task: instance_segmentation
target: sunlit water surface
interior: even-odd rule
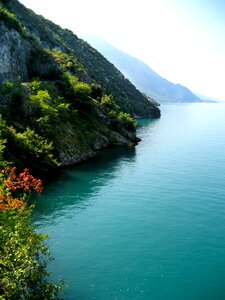
[[[44,194],[38,201],[34,215],[34,222],[41,232],[48,233],[50,238],[49,243],[54,259],[49,265],[53,279],[61,278],[68,284],[63,299],[100,300],[114,299],[187,300],[210,300],[225,299],[225,104],[190,104],[161,106],[162,116],[159,120],[141,120],[138,134],[143,141],[135,148],[116,148],[105,150],[95,159],[64,171],[54,182],[47,185]]]

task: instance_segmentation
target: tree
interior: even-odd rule
[[[37,191],[39,194],[42,190],[42,182],[31,175],[28,169],[17,175],[15,168],[5,167],[0,172],[0,262],[0,299],[58,299],[57,295],[61,289],[63,283],[57,284],[53,284],[47,280],[49,274],[46,269],[48,260],[50,259],[49,250],[44,243],[48,236],[36,233],[30,217],[33,207],[27,208],[27,200],[32,190]]]

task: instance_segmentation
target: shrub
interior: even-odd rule
[[[18,31],[23,34],[23,28],[20,22],[17,18],[15,14],[12,13],[5,9],[0,5],[0,20],[3,20],[5,23],[7,27],[14,29]],[[8,1],[3,1],[1,0],[1,3],[2,1],[5,5],[7,2]]]
[[[101,85],[96,83],[92,83],[91,85],[91,89],[92,95],[91,93],[92,98],[97,100],[101,100],[101,99],[103,95],[103,91]]]
[[[48,282],[47,278],[49,274],[46,270],[47,263],[50,258],[49,251],[45,244],[46,236],[35,232],[35,228],[31,224],[31,208],[27,209],[25,207],[26,196],[33,189],[39,192],[43,189],[41,181],[34,178],[26,168],[23,172],[17,175],[14,168],[6,167],[0,171],[0,260],[0,299],[57,299],[57,295],[63,284],[55,284]]]
[[[34,130],[28,128],[22,133],[16,133],[15,138],[16,145],[17,149],[17,154],[23,162],[23,165],[30,162],[31,167],[42,170],[43,171],[47,171],[59,165],[57,161],[53,155],[53,144],[47,140],[38,135]]]
[[[120,112],[117,118],[118,121],[120,125],[121,125],[127,129],[128,130],[134,131],[136,129],[137,123],[128,113]]]
[[[31,215],[31,210],[20,209],[19,211],[12,210],[10,211],[4,211],[0,213],[0,229],[1,233],[0,240],[0,299],[57,299],[57,295],[60,290],[60,286],[47,281],[49,274],[46,270],[47,261],[50,259],[48,248],[45,246],[44,242],[48,236],[36,233],[34,228],[31,224],[30,213]]]
[[[48,91],[46,90],[38,90],[37,94],[35,95],[31,95],[30,98],[31,102],[35,104],[42,112],[42,114],[47,115],[53,118],[56,118],[58,114],[57,109],[52,105],[53,103],[53,101]]]
[[[29,128],[28,128],[23,132],[18,132],[12,127],[7,125],[4,121],[0,119],[0,131],[1,135],[0,137],[4,142],[3,147],[6,146],[7,150],[2,153],[4,160],[11,161],[15,163],[18,167],[23,168],[24,165],[28,165],[33,171],[45,171],[50,170],[55,167],[59,165],[53,154],[53,144],[39,135]]]
[[[93,113],[93,109],[94,103],[91,97],[92,95],[92,90],[90,85],[86,83],[79,81],[78,77],[74,75],[70,75],[69,73],[65,73],[62,78],[63,83],[64,95],[66,99],[70,102],[72,108],[79,111],[82,115],[83,116]]]
[[[41,91],[42,86],[42,82],[39,80],[36,79],[32,81],[29,85],[30,88],[33,93],[37,93],[40,89]]]
[[[82,64],[80,64],[76,58],[72,55],[67,54],[60,51],[55,50],[53,51],[48,50],[48,53],[54,57],[54,58],[60,66],[62,71],[64,72],[68,72],[72,73],[76,72],[81,73],[85,71],[85,70]]]
[[[12,82],[5,82],[1,90],[1,93],[5,100],[7,105],[6,113],[8,117],[20,117],[22,113],[23,93],[22,85],[20,84],[19,79]]]
[[[28,197],[33,190],[39,193],[43,192],[42,191],[42,181],[33,177],[30,173],[28,169],[26,169],[18,175],[16,173],[16,167],[12,168],[4,165],[4,168],[0,170],[0,211],[26,206],[26,201]]]
[[[133,131],[133,133],[136,129],[137,123],[129,114],[122,112],[117,112],[114,110],[110,110],[112,111],[109,111],[108,115],[111,119],[111,124],[114,130],[116,130],[120,131],[124,129],[128,130],[129,131]]]
[[[115,103],[112,98],[112,96],[108,95],[103,95],[101,99],[100,107],[105,110],[107,111],[110,110],[118,111],[119,109],[119,108]]]

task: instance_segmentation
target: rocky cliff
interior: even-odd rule
[[[129,113],[133,116],[146,117],[160,117],[160,111],[145,97],[108,61],[97,51],[88,44],[79,38],[69,30],[64,30],[57,25],[36,14],[30,10],[26,8],[16,0],[5,1],[4,8],[15,15],[15,22],[19,22],[13,26],[8,22],[8,30],[4,30],[6,26],[1,24],[0,30],[1,36],[1,53],[6,49],[8,53],[0,57],[0,78],[4,78],[4,80],[10,80],[19,74],[23,80],[30,80],[33,74],[27,77],[28,72],[27,67],[31,56],[37,55],[36,51],[33,51],[35,42],[41,47],[47,49],[57,49],[73,55],[85,69],[85,74],[79,74],[81,80],[90,83],[94,81],[98,82],[103,88],[105,92],[113,95],[115,101],[124,111]],[[14,66],[7,69],[9,62]],[[46,62],[44,67],[50,68]]]
[[[118,70],[93,48],[68,30],[63,29],[26,8],[16,0],[0,1],[0,111],[1,115],[0,124],[0,154],[5,159],[13,162],[20,167],[27,166],[34,170],[45,171],[60,165],[70,165],[93,156],[98,149],[111,145],[132,145],[138,142],[135,131],[136,126],[135,121],[128,115],[143,117],[160,117],[160,110],[146,99]]]

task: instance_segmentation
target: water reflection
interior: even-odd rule
[[[157,119],[142,119],[138,120],[138,129],[137,133],[138,137],[139,137],[143,140],[144,139],[146,135],[151,136],[151,132],[154,132],[159,124],[161,120],[161,118]]]
[[[52,182],[45,183],[45,188],[42,196],[35,199],[36,207],[33,216],[34,223],[38,218],[38,223],[48,222],[58,216],[64,211],[70,211],[69,207],[73,208],[74,205],[81,209],[85,208],[91,204],[91,199],[98,193],[101,188],[118,175],[123,164],[130,164],[135,162],[136,148],[120,147],[114,147],[100,151],[95,159],[82,163],[74,167],[66,169],[56,176]]]
[[[38,223],[43,224],[43,222],[51,223],[55,219],[70,212],[75,214],[74,205],[76,208],[76,214],[79,210],[84,209],[93,204],[93,198],[99,193],[100,189],[109,184],[109,181],[118,176],[124,166],[131,165],[135,166],[136,156],[136,148],[122,147],[112,147],[112,148],[101,150],[94,159],[82,163],[73,167],[65,169],[57,175],[56,173],[53,179],[49,178],[48,182],[44,183],[45,188],[41,197],[37,197],[34,199],[35,203],[35,210],[33,214],[33,219],[35,223],[38,219]],[[160,119],[142,119],[138,121],[138,130],[137,134],[140,138],[144,139],[148,132],[154,130],[159,123]]]
[[[142,128],[147,128],[145,127],[151,126],[158,123],[160,121],[160,117],[159,119],[155,119],[147,118],[145,119],[139,119],[137,120],[138,124],[138,134],[139,134]]]

